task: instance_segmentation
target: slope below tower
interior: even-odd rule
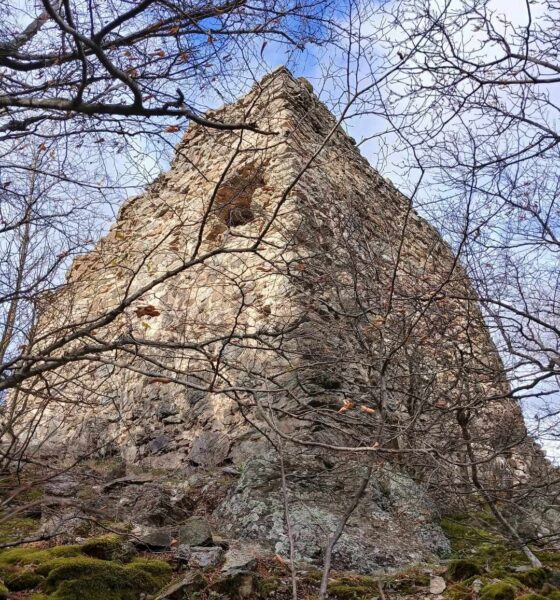
[[[229,536],[247,537],[287,553],[288,540],[283,513],[289,495],[297,552],[316,560],[354,494],[369,476],[363,496],[334,554],[337,566],[365,569],[407,563],[446,549],[446,541],[433,521],[438,509],[437,499],[449,502],[453,488],[464,491],[470,484],[462,466],[466,451],[463,420],[468,423],[484,473],[494,487],[505,485],[493,466],[506,464],[507,481],[524,482],[532,461],[514,449],[526,434],[520,410],[511,399],[497,352],[485,327],[473,290],[452,252],[434,229],[416,214],[408,200],[368,165],[305,80],[296,80],[283,68],[266,77],[239,101],[209,114],[215,121],[256,123],[258,130],[222,130],[191,126],[178,148],[172,167],[141,195],[126,201],[108,235],[88,254],[74,262],[65,288],[44,308],[38,345],[55,363],[30,386],[21,413],[23,437],[33,431],[33,452],[68,458],[119,455],[129,465],[171,470],[192,478],[198,473],[230,473],[226,492],[212,507],[212,515]]]

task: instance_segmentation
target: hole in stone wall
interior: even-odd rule
[[[248,223],[254,220],[255,216],[253,208],[251,207],[253,196],[256,190],[264,185],[264,180],[261,171],[253,165],[247,165],[241,169],[234,175],[222,184],[216,195],[215,205],[219,219],[229,227],[237,227]]]

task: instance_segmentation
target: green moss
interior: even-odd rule
[[[369,576],[358,576],[344,576],[338,577],[328,585],[328,589],[329,597],[335,598],[339,600],[346,600],[366,598],[371,598],[372,594],[377,591],[377,584],[378,580]]]
[[[81,552],[80,546],[74,545],[60,546],[46,549],[26,548],[14,548],[0,552],[0,567],[8,565],[39,565],[59,557],[68,557],[79,556]]]
[[[0,600],[6,600],[8,597],[9,591],[7,587],[1,582],[0,583]]]
[[[550,551],[538,551],[535,552],[538,556],[542,563],[548,566],[560,568],[560,552]]]
[[[322,571],[314,569],[310,569],[310,570],[306,572],[304,580],[309,582],[312,583],[316,583],[321,581],[322,579]]]
[[[23,571],[21,572],[16,572],[8,576],[4,579],[6,585],[10,591],[14,591],[31,590],[39,586],[39,584],[43,581],[43,577],[31,571]]]
[[[7,542],[28,536],[38,528],[39,524],[37,520],[29,517],[14,517],[6,521],[0,523],[0,542]]]
[[[170,565],[161,560],[137,559],[127,563],[122,561],[132,559],[132,554],[118,536],[102,536],[89,541],[82,546],[62,546],[44,549],[26,548],[15,548],[0,553],[0,573],[5,578],[9,589],[13,591],[32,589],[41,584],[42,590],[50,600],[138,600],[140,593],[153,594],[170,581],[172,572]],[[38,600],[42,600],[40,595],[36,595]]]
[[[466,583],[462,582],[448,587],[445,593],[446,597],[451,600],[467,600],[471,598],[471,589]]]
[[[44,494],[43,490],[39,488],[32,488],[18,495],[17,499],[21,502],[25,503],[29,503],[33,502],[42,498]]]
[[[517,597],[517,600],[546,600],[546,597],[540,594],[534,593],[530,593],[528,594],[524,594],[520,596]]]
[[[126,566],[127,571],[132,573],[139,572],[143,572],[147,573],[155,580],[159,587],[163,587],[170,579],[172,575],[172,568],[167,562],[159,560],[149,559],[144,559],[140,558],[135,560]]]
[[[137,554],[132,545],[123,540],[117,534],[108,534],[91,539],[81,546],[81,550],[85,555],[103,560],[117,560],[121,562],[128,562]]]
[[[445,534],[450,540],[454,552],[462,554],[470,552],[471,550],[479,547],[484,544],[490,545],[499,543],[502,541],[500,536],[482,527],[473,525],[473,518],[467,514],[463,516],[445,517],[441,520],[440,524]]]
[[[430,578],[429,574],[420,571],[416,569],[410,569],[392,578],[384,580],[386,585],[390,589],[401,594],[413,594],[418,592],[418,588],[428,587],[430,582]],[[377,579],[369,578],[371,581],[371,589],[376,592],[377,589]]]
[[[452,581],[462,581],[477,575],[481,574],[482,570],[478,564],[472,560],[462,559],[458,559],[450,562],[446,572],[448,578]]]
[[[281,585],[281,581],[279,577],[268,577],[262,579],[258,581],[257,587],[260,597],[265,599],[278,590]]]
[[[509,583],[504,581],[493,583],[485,585],[481,590],[481,600],[513,600],[515,596],[515,587]]]
[[[518,580],[524,585],[530,588],[535,589],[540,589],[547,580],[547,571],[543,568],[534,568],[527,571],[519,573],[515,573],[514,577]]]
[[[358,600],[371,597],[371,589],[368,587],[343,583],[335,582],[328,586],[328,590],[329,598],[335,598],[339,600]]]
[[[546,598],[549,600],[560,600],[560,591],[558,590],[554,590],[547,593],[546,594]]]
[[[39,571],[49,570],[48,576],[43,586],[45,591],[50,593],[51,600],[137,600],[140,593],[153,593],[160,589],[171,577],[171,567],[162,561],[141,560],[125,565],[115,561],[109,561],[86,557],[77,557],[73,558],[58,559],[40,566]]]

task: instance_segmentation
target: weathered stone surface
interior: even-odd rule
[[[430,583],[429,590],[431,594],[436,595],[442,594],[445,590],[447,586],[444,578],[440,576],[432,576],[430,579]]]
[[[224,462],[228,455],[230,447],[230,442],[227,436],[216,432],[202,432],[194,441],[189,456],[190,461],[196,464],[207,467],[212,467],[217,466]]]
[[[146,527],[136,527],[133,531],[134,536],[133,541],[138,544],[153,549],[169,549],[177,533],[177,529],[168,528]]]
[[[192,598],[194,593],[199,592],[206,587],[207,583],[203,576],[199,573],[195,572],[190,572],[185,575],[185,577],[178,582],[170,586],[157,596],[156,600],[188,600]]]
[[[224,550],[221,547],[217,546],[206,547],[190,546],[186,544],[180,544],[175,550],[175,559],[180,563],[186,564],[191,568],[205,568],[215,566],[220,563],[224,554]]]
[[[181,489],[175,489],[150,481],[142,485],[128,485],[124,488],[115,490],[119,493],[118,501],[116,497],[112,503],[108,502],[107,510],[114,519],[128,521],[138,525],[143,525],[151,527],[160,527],[176,525],[182,522],[192,514],[193,502],[188,492]]]
[[[286,557],[288,548],[278,453],[272,447],[282,438],[297,556],[320,563],[326,542],[358,488],[367,464],[375,467],[369,484],[334,552],[333,567],[367,571],[427,560],[449,548],[434,520],[438,513],[414,471],[416,464],[434,487],[455,481],[454,467],[431,463],[431,448],[447,448],[450,439],[462,439],[454,409],[466,388],[486,399],[471,420],[489,478],[522,483],[541,454],[528,446],[497,457],[495,450],[526,434],[520,409],[510,398],[506,378],[467,277],[439,233],[415,212],[410,201],[367,164],[357,148],[307,84],[281,69],[266,77],[245,97],[208,115],[224,122],[251,121],[270,134],[189,127],[171,167],[142,194],[124,202],[115,225],[90,253],[73,262],[66,287],[49,304],[37,327],[42,340],[57,339],[65,324],[93,318],[121,305],[124,293],[140,293],[115,320],[95,333],[103,340],[134,339],[135,352],[110,351],[96,369],[73,360],[60,375],[45,374],[53,399],[30,414],[39,441],[62,457],[119,455],[126,463],[180,473],[213,522],[228,537],[257,542]],[[128,493],[114,503],[133,515],[137,509],[145,525],[167,524],[159,504]],[[204,532],[184,543],[199,545],[212,539]],[[225,461],[236,467],[233,476],[220,470]],[[211,475],[213,480],[196,483],[196,473]]]
[[[236,573],[240,571],[251,571],[256,565],[258,559],[267,556],[267,551],[262,546],[245,542],[235,541],[226,551],[224,563],[222,567],[223,574],[232,573]]]
[[[212,544],[212,533],[209,523],[204,518],[198,517],[191,517],[178,529],[178,539],[180,543],[190,546],[207,546]]]
[[[231,573],[212,584],[211,590],[218,593],[226,595],[233,600],[244,600],[256,597],[255,579],[255,575],[244,571],[240,571],[235,573]]]
[[[439,528],[433,524],[433,516],[429,501],[419,486],[405,476],[388,470],[385,475],[383,492],[373,481],[369,487],[362,502],[350,520],[334,551],[334,559],[339,567],[369,572],[381,567],[394,567],[400,564],[418,562],[428,547],[433,554],[447,554],[450,546]],[[289,542],[285,531],[283,499],[278,466],[275,462],[256,459],[246,464],[244,471],[234,491],[217,511],[217,517],[225,523],[225,531],[233,538],[240,536],[272,546],[277,554],[284,557],[289,556]],[[341,498],[350,498],[359,484],[359,472],[352,471],[344,477],[339,473],[314,477],[314,465],[310,464],[304,484],[291,487],[291,492],[299,499],[291,508],[290,517],[296,548],[302,558],[310,562],[321,561],[326,537],[335,531],[347,503],[332,503],[332,490],[337,488]],[[229,559],[236,556],[235,548],[227,552],[225,568],[229,568]],[[231,564],[232,568],[245,566],[241,564]],[[394,513],[400,514],[398,521],[393,518]],[[305,475],[301,464],[298,473]]]

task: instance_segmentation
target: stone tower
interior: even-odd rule
[[[187,478],[203,473],[229,477],[227,489],[211,510],[227,534],[250,538],[285,553],[287,544],[283,504],[288,496],[298,552],[312,561],[321,554],[326,539],[371,468],[371,479],[334,555],[336,566],[367,569],[416,561],[446,548],[446,541],[433,521],[438,509],[434,494],[424,482],[464,485],[460,470],[437,457],[460,461],[464,451],[456,413],[467,410],[481,456],[500,456],[511,477],[522,480],[528,467],[512,450],[500,452],[526,433],[518,406],[511,400],[498,355],[483,322],[473,289],[449,247],[394,186],[372,169],[307,83],[281,68],[266,77],[238,102],[207,114],[215,122],[255,124],[252,129],[211,129],[192,125],[181,142],[170,170],[158,178],[142,195],[127,200],[109,234],[90,253],[74,261],[65,289],[47,301],[40,326],[41,345],[57,344],[56,358],[61,365],[36,382],[23,415],[26,431],[33,430],[41,442],[35,452],[67,452],[68,458],[119,455],[129,464],[180,472]]]

